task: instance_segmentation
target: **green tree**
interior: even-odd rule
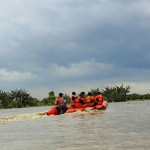
[[[42,101],[44,104],[45,105],[54,105],[54,104],[56,97],[54,91],[50,91],[48,94],[48,97],[43,99]]]
[[[107,86],[104,90],[102,89],[104,97],[108,102],[121,102],[126,101],[126,99],[127,93],[131,92],[129,91],[131,87],[130,86],[126,86],[124,89],[123,84],[119,87],[120,86],[110,87]]]
[[[91,89],[91,94],[94,96],[96,96],[99,91],[100,91],[99,88],[95,88],[97,89]]]
[[[66,104],[69,104],[70,102],[70,96],[66,94],[64,94],[63,98],[66,102]]]

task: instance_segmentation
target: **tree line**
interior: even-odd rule
[[[54,102],[56,98],[54,91],[51,91],[49,92],[47,97],[42,99],[43,100],[37,100],[39,99],[32,97],[25,89],[17,90],[16,88],[16,90],[9,92],[5,92],[1,90],[0,91],[0,108],[17,108],[28,107],[45,106],[54,105]],[[108,87],[108,86],[103,89],[100,90],[99,88],[93,89],[92,88],[90,92],[91,92],[93,96],[97,96],[95,95],[99,92],[101,92],[105,100],[106,100],[109,102],[124,102],[130,100],[141,100],[150,99],[150,94],[139,94],[135,93],[129,94],[131,89],[130,85],[124,87],[123,84],[119,87],[119,86]],[[68,105],[70,100],[70,95],[65,94],[64,97],[65,100]]]
[[[34,106],[38,106],[39,100],[36,98],[34,98],[28,94],[26,90],[25,89],[23,90],[24,89],[18,90],[16,88],[16,90],[9,92],[5,92],[1,90],[0,91],[0,108],[18,108],[27,107]]]

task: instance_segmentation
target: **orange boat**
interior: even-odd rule
[[[79,108],[75,108],[72,106],[67,106],[67,108],[65,112],[65,114],[77,112],[75,111],[83,111],[87,109],[94,110],[94,109],[99,110],[106,110],[107,106],[108,106],[108,102],[107,101],[103,101],[103,104],[102,105],[98,105],[91,107]],[[60,115],[60,111],[58,107],[55,107],[51,108],[49,111],[48,109],[47,115]]]

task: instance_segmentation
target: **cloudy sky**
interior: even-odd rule
[[[9,91],[17,89],[25,89],[34,97],[41,99],[48,96],[48,92],[52,90],[54,91],[56,95],[60,92],[70,95],[72,91],[80,92],[83,91],[87,92],[94,88],[98,88],[103,89],[107,86],[121,85],[122,84],[131,86],[131,93],[150,93],[150,6],[150,0],[63,0],[1,0],[0,3],[0,88],[4,91]]]

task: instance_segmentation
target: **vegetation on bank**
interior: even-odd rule
[[[1,90],[0,91],[0,108],[19,108],[28,107],[45,106],[54,105],[54,102],[56,98],[54,91],[50,91],[48,94],[48,97],[45,98],[41,100],[36,99],[38,98],[34,98],[24,89],[25,90],[20,89],[22,90],[17,90],[9,92],[5,92]],[[150,94],[139,94],[135,93],[129,94],[131,88],[130,85],[125,87],[123,87],[123,83],[120,87],[116,86],[112,87],[105,87],[105,89],[101,89],[101,91],[105,100],[106,100],[109,102],[123,102],[131,100],[137,100],[137,99],[141,100],[150,99]],[[98,88],[94,89],[90,89],[92,90],[90,92],[95,96],[98,91],[99,93],[100,89]],[[69,102],[70,95],[65,94],[64,97],[64,98],[68,104]]]

